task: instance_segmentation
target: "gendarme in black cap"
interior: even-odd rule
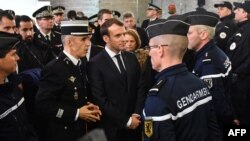
[[[151,10],[158,10],[156,11],[161,10],[161,8],[151,3],[148,3],[148,10],[149,10],[153,9]]]
[[[221,7],[226,7],[231,10],[233,10],[233,7],[231,3],[227,1],[222,1],[224,2],[214,4],[215,9],[216,8]]]
[[[235,7],[244,9],[249,15],[250,13],[250,1],[248,0],[249,1],[246,0],[245,2],[241,3],[235,2],[233,3]]]
[[[52,12],[54,15],[57,14],[63,14],[65,9],[65,7],[61,6],[57,6],[52,8]]]
[[[219,20],[219,16],[216,14],[211,12],[205,11],[195,11],[191,12],[184,14],[187,16],[188,22],[191,25],[204,25],[212,27],[215,27]]]
[[[52,11],[52,7],[50,6],[44,6],[40,8],[33,13],[32,16],[36,18],[51,17],[53,17]]]
[[[152,38],[156,36],[168,34],[176,35],[187,36],[188,31],[189,27],[189,25],[186,21],[186,16],[182,15],[174,15],[170,17],[172,18],[166,19],[161,19],[154,21],[151,22],[149,26],[148,26],[146,30],[149,38]]]
[[[73,21],[62,21],[61,24],[61,34],[64,35],[69,35],[80,36],[89,35],[91,34],[88,21],[86,20],[75,20]]]
[[[20,42],[21,41],[21,37],[19,35],[15,34],[8,33],[4,32],[0,32],[0,51],[15,49]]]

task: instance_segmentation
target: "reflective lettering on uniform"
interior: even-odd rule
[[[177,107],[180,109],[183,107],[181,101],[177,100]]]
[[[203,89],[196,90],[196,91],[192,93],[187,96],[180,98],[180,100],[177,100],[177,106],[180,110],[181,109],[184,107],[188,106],[188,105],[193,103],[194,102],[198,99],[207,95],[210,94],[210,93],[207,88],[201,88]]]

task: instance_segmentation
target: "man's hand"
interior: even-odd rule
[[[95,122],[99,120],[100,120],[100,116],[102,115],[101,111],[100,111],[98,106],[88,102],[87,105],[82,106],[79,110],[79,118],[85,120],[89,122],[90,121]]]
[[[140,125],[141,121],[140,120],[140,116],[136,115],[132,115],[131,117],[132,121],[129,127],[129,129],[135,129]]]
[[[238,119],[234,119],[233,122],[235,125],[240,125],[240,121]]]

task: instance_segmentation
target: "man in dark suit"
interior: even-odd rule
[[[124,45],[124,34],[126,31],[123,23],[116,19],[113,18],[106,21],[101,27],[101,34],[103,38],[106,43],[105,49],[97,55],[92,59],[90,61],[88,67],[89,78],[90,80],[92,97],[94,102],[99,106],[103,113],[102,119],[97,126],[104,129],[107,136],[108,141],[140,141],[141,133],[138,127],[141,123],[140,118],[140,114],[142,110],[144,103],[145,96],[144,95],[143,90],[140,84],[140,66],[135,55],[131,53],[125,51],[121,51]]]
[[[44,6],[35,11],[32,16],[36,18],[37,25],[39,26],[39,30],[34,34],[34,40],[40,41],[41,42],[50,47],[51,47],[53,53],[56,58],[63,49],[62,43],[61,40],[61,34],[52,30],[53,26],[53,20],[52,7],[50,6]]]
[[[81,61],[83,57],[85,57],[90,43],[90,39],[88,29],[88,21],[64,21],[61,26],[62,34],[62,41],[64,45],[64,49],[62,53],[57,57],[59,58],[52,61],[42,70],[38,93],[36,98],[37,110],[41,115],[47,119],[46,140],[49,141],[74,141],[84,135],[87,131],[87,125],[86,121],[90,121],[95,122],[100,119],[101,112],[98,106],[88,102],[88,82],[84,66],[85,62]]]
[[[159,13],[162,9],[155,5],[151,3],[148,3],[148,8],[146,14],[147,18],[150,18],[145,20],[144,20],[141,26],[141,28],[142,28],[146,29],[151,21],[153,21],[157,19],[158,19]]]

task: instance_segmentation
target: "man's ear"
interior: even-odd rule
[[[109,36],[108,35],[104,35],[103,38],[103,39],[107,44],[109,41]]]
[[[102,20],[98,19],[97,21],[100,26],[102,24]]]
[[[201,31],[200,37],[202,40],[207,38],[208,36],[208,32],[207,31],[203,31],[202,33]]]
[[[159,46],[158,52],[161,58],[164,54],[164,47],[163,46]]]
[[[73,47],[73,38],[69,37],[67,37],[66,41],[65,39],[65,44],[66,44],[71,47],[72,45]]]

